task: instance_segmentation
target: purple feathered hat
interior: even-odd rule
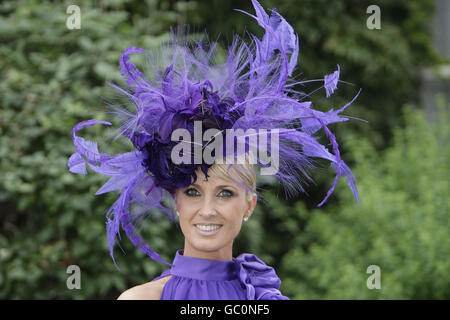
[[[290,78],[297,63],[299,47],[299,40],[293,29],[274,8],[269,16],[256,0],[252,0],[256,15],[239,10],[257,21],[266,32],[261,40],[251,34],[252,41],[249,45],[236,36],[228,49],[224,62],[217,61],[216,43],[189,42],[179,34],[172,33],[171,41],[150,52],[136,47],[128,47],[119,59],[121,73],[128,86],[127,91],[110,83],[113,88],[127,97],[136,113],[115,106],[115,112],[123,121],[118,133],[131,141],[135,149],[129,153],[111,155],[98,152],[97,142],[87,141],[75,134],[82,129],[97,124],[111,125],[110,122],[92,119],[79,123],[73,128],[72,136],[76,151],[68,161],[69,170],[74,173],[86,174],[86,160],[91,170],[111,178],[95,193],[97,195],[117,190],[121,191],[120,196],[108,211],[106,225],[110,254],[114,261],[113,248],[121,226],[134,245],[154,260],[171,265],[150,248],[136,231],[136,226],[144,215],[160,211],[176,222],[174,208],[168,207],[163,200],[172,198],[175,189],[189,186],[196,177],[195,171],[199,166],[206,176],[210,163],[192,161],[177,164],[172,161],[172,151],[179,141],[173,141],[174,130],[182,129],[195,135],[195,121],[200,122],[205,129],[216,129],[223,137],[229,129],[246,131],[253,128],[258,134],[272,130],[278,134],[276,144],[279,161],[275,175],[290,196],[296,196],[300,192],[304,192],[303,183],[307,180],[313,182],[306,171],[314,169],[313,158],[320,158],[330,161],[336,175],[332,186],[319,206],[325,203],[333,191],[340,176],[345,178],[358,204],[358,193],[355,179],[351,171],[341,158],[336,138],[327,126],[331,123],[346,121],[349,117],[338,115],[359,96],[359,91],[352,101],[338,110],[325,112],[314,110],[310,101],[304,101],[309,95],[293,90],[293,86],[307,82],[298,82]],[[152,69],[146,77],[130,60],[131,54],[147,54]],[[336,90],[339,79],[340,68],[322,79],[327,98]],[[314,135],[322,128],[332,147],[330,152]],[[262,168],[267,164],[257,160],[256,165]],[[246,139],[245,145],[249,151],[250,144]],[[203,150],[211,141],[200,146]],[[191,161],[193,154],[185,153]],[[237,155],[236,149],[230,149]]]

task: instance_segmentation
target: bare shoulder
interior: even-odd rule
[[[123,292],[116,300],[160,300],[161,294],[165,284],[172,276],[170,275],[163,278],[140,285],[131,288]]]

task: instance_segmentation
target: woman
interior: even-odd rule
[[[243,221],[247,221],[256,206],[257,201],[256,188],[256,175],[238,165],[233,167],[236,174],[234,178],[245,185],[248,189],[244,189],[227,176],[227,164],[215,164],[207,171],[210,178],[206,179],[202,172],[198,171],[199,178],[196,183],[184,188],[176,189],[174,196],[180,225],[185,238],[184,249],[177,252],[171,269],[165,270],[159,277],[148,283],[134,287],[122,293],[118,299],[146,299],[207,300],[230,299],[234,300],[249,299],[288,299],[279,292],[280,280],[273,269],[265,264],[254,255],[244,254],[234,259],[232,253],[233,243],[241,228]],[[247,162],[246,167],[251,168]]]
[[[303,101],[308,95],[294,90],[294,85],[304,83],[294,81],[290,78],[297,62],[298,52],[298,37],[284,18],[274,9],[269,16],[256,0],[252,0],[256,15],[248,14],[266,31],[262,39],[253,36],[251,46],[235,37],[223,64],[216,56],[216,44],[199,42],[192,44],[185,38],[172,34],[172,40],[148,56],[152,72],[147,77],[129,60],[132,54],[147,54],[145,50],[134,47],[127,48],[119,60],[121,72],[130,90],[109,84],[127,97],[135,112],[114,105],[114,114],[125,120],[119,130],[135,146],[132,152],[114,155],[99,153],[97,143],[85,140],[76,134],[82,129],[99,123],[111,126],[107,121],[93,119],[81,122],[73,128],[72,137],[77,151],[68,160],[69,171],[86,175],[86,162],[95,172],[111,177],[95,194],[121,190],[120,196],[107,213],[107,234],[110,253],[114,262],[113,250],[121,228],[136,247],[152,259],[170,266],[161,276],[146,284],[135,287],[123,293],[119,298],[178,299],[288,299],[279,292],[280,280],[273,269],[252,254],[243,254],[233,259],[231,246],[244,221],[250,217],[256,204],[255,175],[273,175],[291,196],[295,197],[303,190],[304,179],[313,182],[307,171],[314,169],[315,157],[330,161],[336,175],[333,185],[319,206],[323,205],[332,193],[340,176],[344,177],[358,202],[358,195],[355,177],[341,158],[338,144],[327,124],[345,121],[349,118],[339,115],[351,102],[336,111],[321,112],[312,108],[311,102]],[[147,244],[136,231],[137,225],[149,214],[164,214],[177,224],[176,211],[179,216],[179,222],[185,238],[184,249],[177,252],[172,264],[166,261]],[[336,90],[340,72],[339,65],[338,70],[322,79],[327,98]],[[313,136],[321,127],[331,143],[333,154]],[[247,154],[243,162],[233,161]]]

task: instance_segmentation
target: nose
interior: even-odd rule
[[[217,213],[214,207],[214,201],[206,198],[202,204],[199,211],[199,215],[206,218],[208,217],[215,216]]]
[[[216,215],[216,211],[214,210],[207,211],[201,210],[199,213],[199,215],[206,218],[208,217],[212,217]]]

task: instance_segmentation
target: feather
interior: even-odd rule
[[[269,163],[263,158],[256,159],[261,170],[272,168],[273,174],[284,188],[287,197],[295,197],[301,192],[307,192],[305,186],[314,182],[309,173],[317,169],[317,158],[329,161],[336,174],[332,184],[325,197],[317,206],[322,206],[331,196],[340,177],[344,178],[359,205],[356,180],[350,169],[341,158],[339,144],[329,125],[346,121],[351,117],[339,115],[360,95],[361,89],[350,102],[338,110],[331,109],[325,112],[317,110],[307,98],[324,86],[327,99],[336,91],[340,75],[340,64],[337,70],[321,79],[305,81],[295,81],[291,77],[296,67],[299,53],[299,38],[290,24],[274,9],[268,14],[258,1],[252,0],[255,15],[239,10],[253,19],[265,30],[262,39],[250,34],[251,44],[236,36],[226,51],[226,60],[219,60],[217,43],[208,40],[190,41],[187,29],[179,28],[177,34],[171,29],[171,38],[156,49],[147,51],[134,46],[126,49],[119,59],[119,69],[127,84],[128,90],[111,83],[111,87],[128,100],[135,112],[113,105],[111,114],[118,117],[122,122],[116,132],[130,140],[134,147],[132,152],[113,155],[99,153],[97,142],[84,140],[74,134],[83,128],[99,123],[110,125],[107,121],[89,120],[77,124],[71,132],[76,151],[69,159],[68,166],[72,173],[86,174],[86,160],[91,170],[110,178],[95,194],[119,191],[120,195],[107,212],[106,228],[110,253],[115,263],[113,252],[116,240],[120,238],[120,229],[124,230],[131,242],[152,259],[168,264],[163,258],[151,249],[137,232],[137,228],[143,219],[151,215],[167,217],[172,221],[176,221],[174,208],[163,199],[173,200],[172,195],[177,188],[189,186],[196,177],[195,152],[188,154],[192,164],[175,165],[170,158],[172,149],[178,142],[171,139],[174,129],[184,129],[194,136],[194,121],[200,121],[206,129],[216,129],[224,136],[230,128],[244,132],[236,140],[243,149],[232,149],[232,156],[243,156],[247,150],[257,150],[267,155],[278,157],[279,162]],[[131,61],[132,54],[145,54],[149,68],[141,72]],[[307,94],[295,90],[294,86],[320,80],[322,86]],[[331,146],[330,150],[319,142],[317,136],[322,129]],[[200,146],[196,143],[189,144],[202,151],[212,146],[211,139]],[[200,168],[206,175],[210,165],[202,162]],[[226,139],[223,146],[226,152]]]

